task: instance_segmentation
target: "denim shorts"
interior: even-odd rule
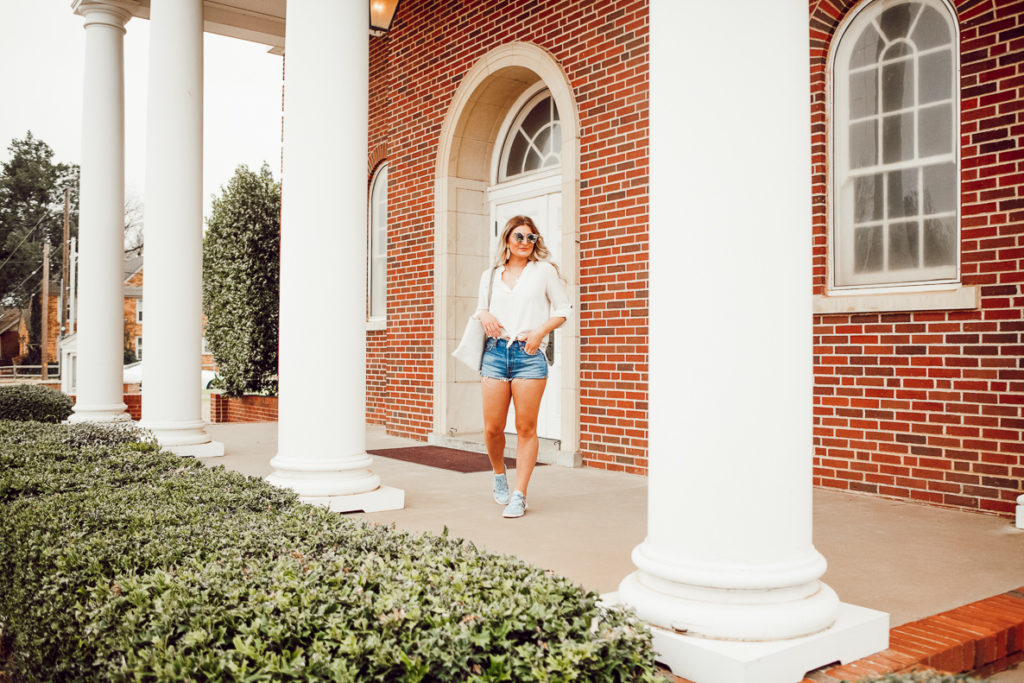
[[[539,350],[534,354],[528,354],[525,350],[525,341],[520,340],[510,341],[503,339],[488,338],[486,341],[481,370],[481,376],[507,381],[515,379],[546,379],[548,375],[548,365],[546,355]]]

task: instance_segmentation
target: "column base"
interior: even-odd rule
[[[326,507],[332,511],[341,513],[362,511],[368,513],[404,509],[404,490],[383,485],[372,491],[346,495],[320,497],[300,496],[300,502]]]
[[[71,415],[67,418],[67,422],[71,424],[89,422],[105,424],[123,424],[131,422],[131,418],[124,403],[117,404],[90,406],[75,406]]]
[[[175,422],[164,422],[144,419],[138,422],[139,426],[152,432],[163,449],[181,456],[202,458],[224,456],[224,451],[223,443],[212,441],[210,436],[205,431],[206,422],[202,420]]]
[[[669,668],[675,675],[700,683],[797,683],[803,680],[807,672],[836,662],[848,663],[888,648],[889,622],[888,613],[840,602],[835,623],[829,628],[812,635],[784,640],[754,642],[717,640],[685,635],[651,626],[656,660]],[[609,604],[618,604],[618,593],[602,596],[603,601]]]
[[[365,453],[347,456],[297,457],[279,453],[268,463],[276,470],[265,478],[272,485],[293,489],[303,499],[319,499],[352,496],[376,491],[382,487],[381,478],[371,470],[373,458]]]
[[[182,445],[174,446],[164,446],[163,449],[169,451],[177,455],[185,457],[204,458],[220,457],[225,455],[224,443],[211,440],[203,444]]]

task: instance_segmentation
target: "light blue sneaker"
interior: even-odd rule
[[[503,514],[504,518],[516,518],[521,517],[524,515],[527,508],[525,497],[521,492],[517,490],[512,495],[510,502],[506,507]]]
[[[510,493],[507,481],[506,473],[494,474],[493,496],[496,503],[503,505],[507,504],[510,499]]]

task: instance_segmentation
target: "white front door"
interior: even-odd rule
[[[550,252],[550,260],[560,265],[562,251],[561,192],[552,192],[533,197],[508,200],[495,200],[492,204],[491,254],[497,253],[497,243],[507,221],[514,216],[521,215],[529,216],[538,227]],[[560,404],[562,359],[563,355],[561,330],[555,330],[554,361],[549,367],[548,379],[539,412],[537,429],[539,438],[561,439]],[[515,434],[515,406],[510,406],[505,432]]]

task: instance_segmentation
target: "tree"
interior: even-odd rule
[[[9,159],[0,166],[0,305],[26,307],[40,286],[43,244],[48,240],[51,244],[50,273],[60,273],[62,265],[64,187],[70,188],[70,224],[72,237],[78,233],[79,166],[73,164],[55,163],[53,150],[29,131],[23,139],[14,139],[8,147]]]
[[[218,366],[220,388],[230,395],[277,392],[280,259],[280,225],[281,185],[274,180],[268,165],[264,163],[258,174],[243,164],[237,167],[234,175],[223,189],[221,196],[213,200],[204,241],[203,281],[204,311],[207,318],[205,337]]]

